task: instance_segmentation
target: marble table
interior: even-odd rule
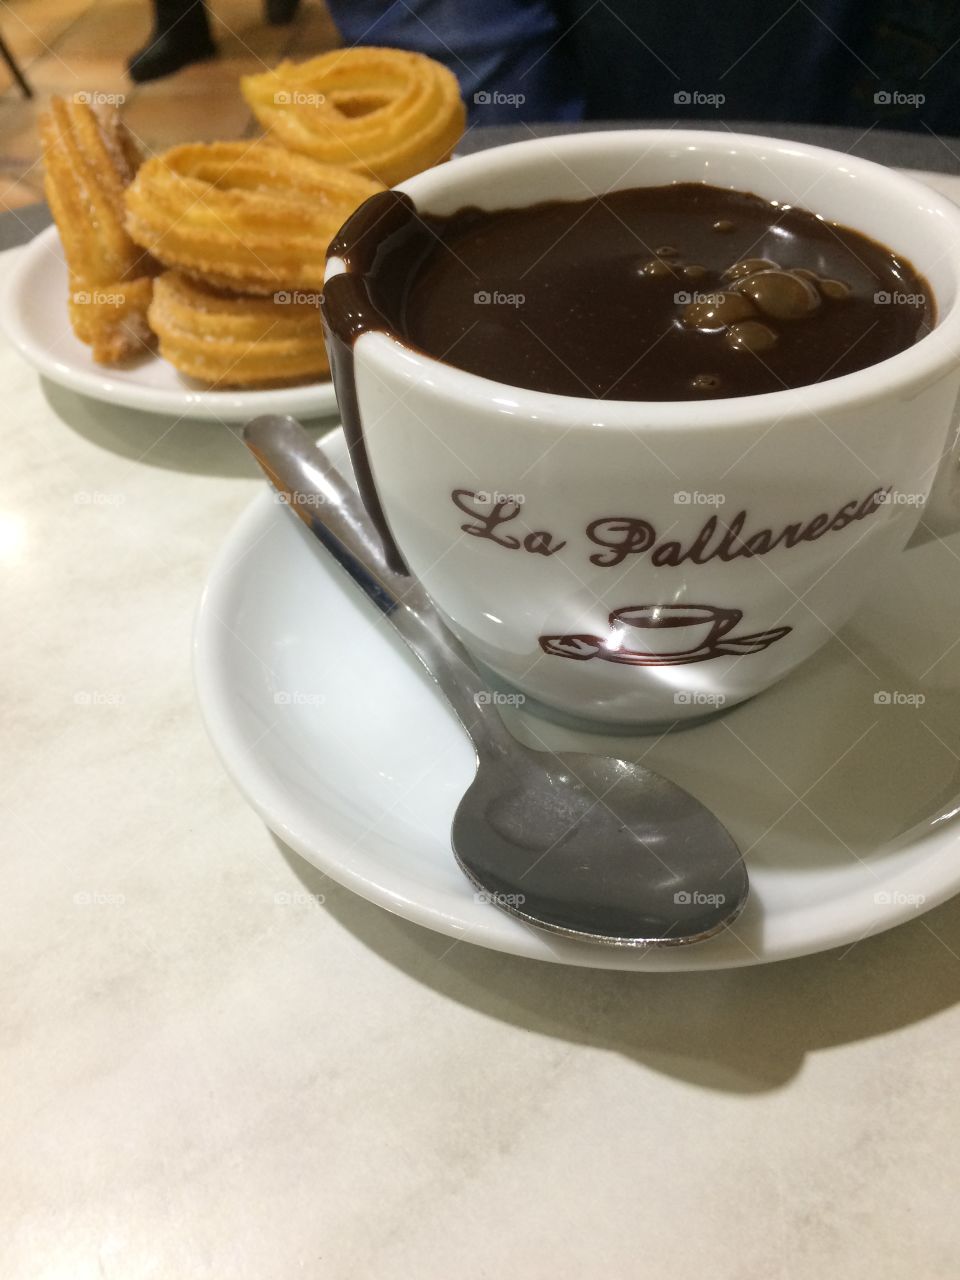
[[[227,781],[195,711],[190,664],[190,623],[215,550],[261,484],[233,428],[113,410],[45,384],[4,344],[0,345],[4,466],[0,494],[3,667],[0,893],[0,1278],[11,1280],[288,1280],[295,1277],[567,1280],[664,1274],[720,1280],[894,1280],[956,1277],[960,1230],[954,1195],[960,1132],[956,1085],[960,1030],[960,898],[893,931],[844,950],[756,969],[669,975],[598,972],[534,963],[457,944],[389,915],[330,882],[275,841]],[[960,164],[937,139],[864,139],[890,162],[958,172]],[[6,244],[42,223],[40,212],[5,219]]]

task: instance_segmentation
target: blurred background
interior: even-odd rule
[[[239,74],[273,65],[283,57],[304,58],[347,43],[385,44],[420,50],[444,62],[458,75],[472,125],[601,120],[803,123],[904,130],[936,136],[950,149],[960,129],[960,8],[954,0],[687,0],[682,6],[661,0],[322,0],[55,0],[0,0],[0,206],[11,210],[43,198],[35,118],[51,94],[89,93],[120,104],[126,122],[149,151],[187,140],[243,137],[257,131],[236,85]]]
[[[191,64],[174,73],[143,84],[133,84],[128,73],[128,59],[154,35],[154,7],[143,0],[6,0],[0,4],[0,35],[18,62],[35,95],[33,100],[24,99],[7,66],[0,66],[0,206],[11,209],[43,199],[36,118],[50,95],[83,92],[121,96],[123,117],[149,151],[185,141],[239,137],[252,128],[252,117],[238,90],[237,76],[273,64],[288,53],[298,57],[328,50],[341,43],[325,6],[317,0],[304,0],[289,26],[268,26],[257,0],[219,0],[208,6],[209,25],[218,50],[216,58]]]

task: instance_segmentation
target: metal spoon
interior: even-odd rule
[[[491,903],[535,926],[573,939],[618,946],[675,945],[705,940],[731,922],[744,907],[749,887],[745,864],[730,834],[710,811],[684,790],[637,763],[582,753],[555,754],[527,749],[510,734],[490,700],[490,686],[442,619],[418,580],[388,568],[378,535],[356,495],[294,418],[268,415],[246,425],[243,438],[276,490],[402,635],[447,698],[476,747],[478,772],[459,805],[452,824],[452,849],[463,872]]]

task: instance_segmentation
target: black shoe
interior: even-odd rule
[[[299,5],[299,0],[265,0],[265,14],[267,21],[270,25],[278,26],[288,24],[293,20]]]
[[[155,0],[155,26],[149,42],[129,60],[128,69],[131,79],[139,84],[169,75],[190,64],[215,57],[217,50],[210,33],[208,20],[204,4],[191,3],[188,9],[171,0]]]

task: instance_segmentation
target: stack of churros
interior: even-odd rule
[[[55,99],[41,124],[47,195],[63,244],[71,280],[70,318],[76,335],[90,346],[95,360],[108,364],[130,359],[158,339],[160,354],[184,374],[213,387],[282,385],[329,376],[318,304],[327,247],[344,221],[371,195],[447,158],[463,132],[465,115],[453,73],[425,56],[390,49],[350,48],[244,79],[243,92],[269,135],[263,141],[186,144],[144,161],[114,109],[97,112],[85,102]]]
[[[329,376],[318,303],[327,246],[340,226],[365,199],[383,189],[379,183],[261,143],[227,142],[179,146],[144,163],[126,193],[127,227],[134,239],[170,270],[158,280],[147,320],[159,339],[160,353],[182,372],[213,385],[262,386]]]

